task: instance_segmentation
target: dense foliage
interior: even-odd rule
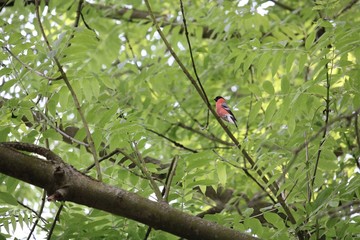
[[[162,188],[171,162],[175,159],[176,167],[168,198],[171,206],[243,232],[250,232],[262,239],[352,239],[360,236],[360,187],[360,136],[358,116],[360,112],[360,10],[358,1],[295,1],[285,0],[264,2],[258,1],[183,1],[185,14],[196,70],[210,103],[214,105],[213,97],[220,95],[226,97],[239,123],[239,131],[233,125],[227,125],[241,145],[239,150],[211,113],[207,124],[208,108],[160,37],[143,1],[68,1],[52,0],[38,5],[41,18],[38,22],[36,3],[1,1],[0,44],[1,78],[0,141],[29,142],[48,147],[81,172],[93,164],[96,158],[101,158],[119,148],[138,159],[144,168],[135,167],[130,159],[120,153],[100,162],[102,181],[155,200],[154,189],[143,169],[152,175],[156,186]],[[148,227],[134,221],[66,202],[52,234],[53,239],[87,238],[126,239],[143,239]],[[0,211],[1,237],[18,236],[19,228],[28,234],[35,221],[42,202],[43,191],[1,174]],[[195,78],[179,2],[154,0],[150,3],[161,29],[180,60]],[[47,236],[60,203],[46,203],[34,236]],[[177,237],[161,231],[152,231],[149,239],[177,239]],[[96,179],[99,174],[94,167],[87,173]]]

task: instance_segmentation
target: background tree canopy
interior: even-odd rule
[[[360,136],[358,116],[360,112],[360,8],[357,0],[330,1],[253,0],[245,1],[149,1],[132,1],[21,1],[1,0],[0,5],[1,78],[0,95],[0,142],[12,141],[35,144],[50,149],[66,163],[109,186],[113,186],[154,201],[167,201],[172,208],[234,230],[264,239],[360,239],[360,162]],[[2,184],[0,188],[0,237],[46,237],[56,239],[144,239],[147,231],[150,239],[179,239],[165,229],[150,231],[144,222],[128,216],[126,212],[117,216],[104,211],[67,201],[63,202],[46,202],[43,189],[21,181],[21,177],[9,177],[4,169],[0,168]],[[239,123],[239,130],[214,116],[214,96],[225,96]],[[14,150],[5,144],[0,154]],[[0,160],[3,164],[11,159],[2,154]],[[151,213],[152,209],[144,209],[144,214]],[[205,239],[203,235],[192,238]]]

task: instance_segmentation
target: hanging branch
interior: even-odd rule
[[[84,115],[81,108],[80,103],[74,90],[61,64],[56,56],[54,54],[53,58],[57,66],[62,78],[70,92],[74,102],[76,108],[79,114],[85,130],[87,139],[95,164],[97,173],[97,177],[99,181],[102,181],[102,176],[100,166],[98,160],[97,152],[94,143],[88,124]],[[41,32],[42,35],[49,50],[50,51],[52,51],[52,48],[48,40],[46,35],[42,24],[41,19],[39,8],[40,0],[35,0],[36,6],[36,15],[37,19]]]
[[[46,192],[47,191],[43,190],[43,196],[42,194],[41,204],[39,209],[38,212],[34,212],[36,213],[36,217],[37,217],[28,235],[27,240],[31,240],[30,239],[38,223],[41,218],[41,214],[42,215],[45,204],[46,196]]]
[[[327,126],[329,122],[330,104],[330,76],[329,72],[328,63],[325,64],[326,74],[326,97],[325,101],[326,105],[325,112],[325,126]],[[320,160],[320,156],[322,152],[322,147],[326,140],[326,136],[328,132],[328,128],[324,128],[322,136],[322,139],[319,144],[318,148],[317,157],[315,162],[314,171],[311,180],[310,188],[313,189],[314,189],[314,185],[317,172],[318,165]],[[311,200],[311,195],[312,193],[310,191],[309,196]],[[333,66],[332,65],[330,72],[331,70],[332,72]]]
[[[354,123],[355,127],[354,131],[355,129],[356,140],[358,147],[359,150],[360,148],[360,134],[358,124],[358,115],[355,115],[355,121]],[[359,157],[355,157],[355,161],[358,168],[360,169],[360,161]]]
[[[246,126],[246,130],[245,132],[244,139],[247,139],[249,131],[250,126],[249,122],[250,114],[252,109],[253,99],[253,95],[254,95],[252,91],[250,95],[250,100],[249,113],[247,117]],[[250,68],[251,85],[252,84],[254,84],[254,67],[251,63]]]
[[[191,43],[189,38],[189,34],[186,21],[185,13],[182,0],[180,0],[180,4],[181,10],[183,17],[183,21],[186,39],[188,44],[192,65],[194,72],[196,78],[202,92],[208,105],[211,105],[209,101],[205,90],[204,89],[199,77],[197,73],[197,71],[193,55]],[[209,115],[210,113],[208,108],[207,113],[207,119],[204,128],[207,128],[209,124]]]
[[[53,223],[52,224],[49,232],[46,239],[49,240],[51,239],[52,235],[56,225],[57,221],[59,221],[60,216],[60,212],[61,213],[64,206],[64,202],[61,202],[61,203],[60,207],[59,207],[54,219]]]

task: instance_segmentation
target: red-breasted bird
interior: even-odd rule
[[[216,102],[216,111],[219,117],[224,120],[233,124],[238,128],[236,121],[237,121],[235,117],[231,111],[224,98],[220,96],[218,96],[214,99]]]

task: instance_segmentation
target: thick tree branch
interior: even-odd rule
[[[44,189],[51,195],[66,187],[66,195],[63,195],[63,200],[76,203],[108,212],[113,214],[118,215],[143,223],[156,229],[162,230],[188,239],[220,239],[224,240],[243,239],[258,239],[256,238],[216,224],[212,222],[195,217],[175,209],[164,203],[154,202],[122,189],[107,185],[101,182],[95,180],[83,174],[67,164],[48,161],[45,161],[36,157],[27,155],[10,148],[0,146],[0,172]]]

